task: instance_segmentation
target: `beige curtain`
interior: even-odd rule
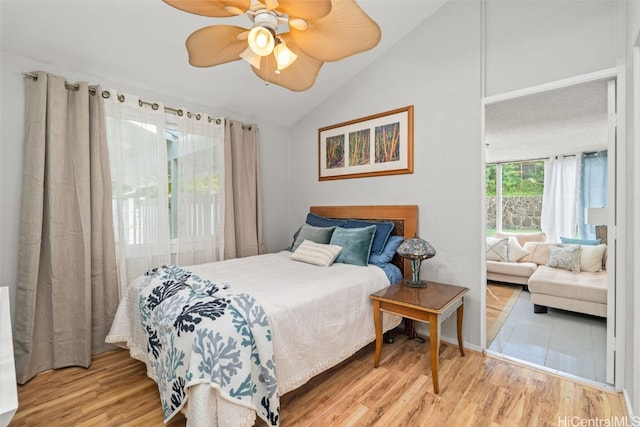
[[[101,88],[90,89],[86,83],[79,83],[76,88],[66,85],[64,78],[38,71],[37,78],[26,77],[25,82],[25,129],[22,202],[17,292],[14,331],[14,348],[18,383],[22,384],[44,370],[69,366],[89,367],[92,355],[112,348],[104,343],[118,304],[118,292],[111,201],[111,188]]]
[[[225,158],[225,208],[224,249],[225,259],[249,256],[266,253],[263,237],[261,196],[259,170],[258,131],[256,125],[245,125],[238,121],[226,119],[225,124],[225,144],[224,148]]]

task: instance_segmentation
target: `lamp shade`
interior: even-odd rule
[[[398,255],[399,255],[410,260],[410,262],[412,273],[412,277],[410,281],[405,281],[405,285],[412,287],[425,287],[427,286],[426,282],[420,280],[420,267],[423,260],[431,258],[436,255],[436,250],[425,240],[416,236],[406,240],[401,244],[397,250]]]
[[[397,252],[400,256],[411,259],[421,259],[421,260],[430,258],[436,255],[436,250],[425,240],[416,236],[406,240],[401,244],[397,250]]]
[[[250,30],[248,37],[248,42],[249,46],[254,53],[261,56],[265,56],[271,54],[273,50],[275,43],[274,35],[270,29],[260,26],[256,26]]]
[[[275,47],[273,51],[276,59],[277,69],[279,71],[283,70],[290,65],[297,59],[297,55],[288,48],[284,42],[279,42]]]
[[[604,207],[598,208],[586,208],[586,223],[592,225],[607,225],[608,221],[608,208]]]
[[[241,52],[239,56],[250,64],[255,68],[259,69],[260,67],[261,59],[262,57],[254,53],[252,49],[248,47],[242,52]]]

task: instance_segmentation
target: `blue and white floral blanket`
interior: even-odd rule
[[[146,273],[140,289],[139,298],[142,326],[148,337],[147,350],[149,360],[157,381],[163,408],[165,423],[186,404],[187,389],[193,385],[207,383],[218,390],[223,398],[254,410],[268,425],[277,426],[279,422],[279,396],[276,376],[270,323],[262,307],[248,294],[231,292],[228,285],[218,285],[203,279],[175,265],[165,265]]]

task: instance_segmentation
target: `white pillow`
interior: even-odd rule
[[[486,259],[494,261],[508,262],[508,238],[497,238],[487,237],[486,246]]]
[[[606,244],[601,244],[599,245],[581,245],[580,260],[580,270],[588,272],[598,272],[602,270],[604,253],[606,249]]]
[[[530,254],[527,250],[523,249],[518,240],[515,236],[509,236],[508,239],[508,245],[507,254],[508,262],[516,262],[525,256]]]
[[[331,266],[342,250],[342,247],[337,245],[324,244],[316,243],[310,240],[305,239],[290,256],[290,259],[320,266]]]

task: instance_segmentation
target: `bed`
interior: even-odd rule
[[[384,269],[374,265],[360,266],[336,262],[328,268],[292,260],[290,250],[275,253],[191,266],[163,266],[132,282],[122,299],[106,341],[129,349],[131,357],[146,363],[148,376],[158,383],[166,422],[179,410],[185,414],[188,426],[253,426],[258,416],[269,425],[279,425],[279,396],[300,387],[316,375],[342,362],[375,339],[372,308],[368,295],[392,284]],[[170,333],[170,341],[190,340],[198,341],[209,327],[197,318],[184,315],[170,328],[166,321],[151,313],[141,301],[156,300],[157,288],[148,285],[156,276],[168,284],[167,277],[189,280],[189,291],[199,290],[228,304],[230,313],[242,312],[256,320],[266,316],[268,324],[251,321],[238,327],[238,316],[229,320],[231,332],[219,342],[232,342],[251,337],[252,361],[251,368],[261,380],[257,391],[253,380],[234,384],[232,378],[228,381],[233,387],[219,387],[217,381],[199,380],[190,372],[179,374],[188,380],[181,391],[158,380],[167,376],[165,363],[158,369],[157,358],[186,370],[197,364],[199,369],[211,362],[212,356],[202,356],[193,363],[193,354],[185,360],[176,357],[174,353],[158,358],[157,349],[168,352],[167,338],[155,347],[152,343],[161,341],[165,330],[179,331]],[[310,215],[325,218],[394,223],[391,234],[407,239],[417,233],[417,205],[394,206],[315,206],[310,208]],[[395,255],[390,263],[399,267],[401,276],[410,277],[410,269],[405,260]],[[400,324],[401,318],[385,314],[384,327],[389,330]],[[225,366],[221,369],[216,365],[212,370],[223,372],[223,377],[232,370],[241,380],[245,374]],[[224,330],[223,317],[208,316],[215,320],[216,329]],[[269,343],[265,350],[256,351],[267,336]],[[258,308],[245,308],[247,300],[255,301]],[[238,397],[245,389],[251,389],[252,393]],[[258,328],[247,333],[249,324]],[[221,348],[211,350],[222,355]],[[235,338],[235,331],[242,332]]]

